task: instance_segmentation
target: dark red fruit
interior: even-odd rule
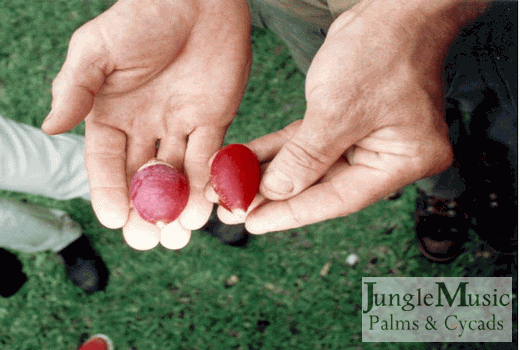
[[[186,206],[189,198],[189,182],[186,176],[180,171],[175,169],[170,165],[156,159],[152,159],[141,167],[132,179],[130,186],[130,196],[134,207],[140,216],[146,221],[155,224],[161,228],[167,224],[174,221],[182,212]]]
[[[219,204],[228,210],[238,214],[245,214],[251,203],[255,197],[259,189],[261,172],[259,162],[256,156],[250,149],[243,145],[239,144],[231,144],[221,149],[216,155],[211,166],[211,174],[210,178],[212,186],[219,197]]]

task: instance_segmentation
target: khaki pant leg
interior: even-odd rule
[[[298,68],[305,74],[308,70],[313,58],[323,43],[327,32],[334,19],[326,4],[320,1],[304,1],[248,0],[251,12],[253,26],[269,29],[276,33],[281,40],[286,44],[292,55]]]

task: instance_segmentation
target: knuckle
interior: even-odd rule
[[[315,89],[313,96],[308,98],[308,111],[313,115],[317,116],[318,118],[332,122],[338,120],[342,121],[345,114],[352,109],[354,99],[346,96],[338,96],[339,92],[335,91],[329,91],[321,92],[322,89]]]
[[[442,172],[448,168],[452,164],[454,160],[454,156],[451,145],[448,140],[442,141],[438,140],[429,150],[429,152],[426,152],[424,157],[421,157],[417,165],[417,172],[421,178],[431,176]]]
[[[300,127],[303,121],[302,119],[298,119],[285,127],[281,130],[280,129],[280,134],[285,141],[286,139],[286,142],[291,139]]]
[[[318,171],[326,164],[327,154],[326,154],[315,147],[314,145],[291,139],[290,141],[286,143],[286,150],[291,157],[293,164],[289,165],[312,171]]]
[[[63,88],[63,74],[64,74],[61,70],[56,76],[53,81],[52,84],[52,93],[55,95],[61,92]]]
[[[303,211],[296,208],[292,200],[290,200],[286,203],[288,203],[288,208],[290,212],[290,215],[293,219],[294,223],[293,227],[300,227],[306,225],[305,218],[304,214],[303,216]]]
[[[451,144],[449,142],[445,142],[440,145],[439,146],[439,150],[437,153],[435,168],[438,169],[438,172],[441,172],[445,170],[453,163],[454,159],[454,155]]]
[[[87,23],[80,27],[75,30],[72,35],[70,39],[69,46],[71,50],[72,50],[79,46],[84,46],[88,41],[89,31],[87,27]]]

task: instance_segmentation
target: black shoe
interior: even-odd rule
[[[474,228],[480,239],[486,243],[495,253],[508,254],[513,254],[518,252],[518,231],[516,223],[518,222],[518,215],[517,206],[511,202],[515,202],[508,193],[504,193],[498,188],[492,189],[488,188],[481,191],[475,198],[473,203],[472,214],[475,218],[476,224]]]
[[[67,277],[77,286],[84,290],[87,294],[91,294],[97,291],[105,289],[108,281],[109,272],[107,267],[97,252],[92,247],[88,238],[84,234],[76,240],[57,253],[63,260],[66,270]]]
[[[478,158],[474,163],[473,168],[478,175],[470,180],[470,189],[473,195],[470,205],[470,214],[476,223],[474,229],[480,238],[491,248],[496,252],[504,254],[516,253],[518,249],[518,214],[517,191],[514,185],[517,181],[515,172],[507,158],[507,150],[505,146],[491,140],[487,140],[482,142],[486,150],[478,153]]]
[[[443,263],[450,263],[458,257],[464,250],[464,244],[468,241],[470,225],[467,214],[463,211],[463,206],[458,200],[452,199],[442,199],[429,196],[424,192],[419,189],[419,195],[416,202],[416,210],[415,214],[416,220],[416,235],[419,249],[424,257],[432,262]]]
[[[20,261],[15,255],[8,251],[0,247],[0,261],[1,271],[0,292],[0,296],[7,298],[13,295],[20,290],[27,280],[27,276],[22,271],[23,267]]]
[[[232,246],[237,247],[245,247],[248,243],[250,238],[250,234],[245,228],[245,224],[232,225],[228,225],[221,222],[218,218],[216,212],[218,206],[215,206],[208,223],[201,229],[211,234],[212,236],[220,239],[222,243]]]

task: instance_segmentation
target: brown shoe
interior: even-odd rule
[[[416,210],[415,215],[416,221],[416,235],[419,249],[423,255],[430,261],[440,263],[449,263],[456,259],[464,250],[464,245],[469,239],[468,235],[470,224],[467,214],[462,210],[460,205],[456,199],[443,199],[429,196],[424,192],[419,189],[419,195],[416,202]]]

